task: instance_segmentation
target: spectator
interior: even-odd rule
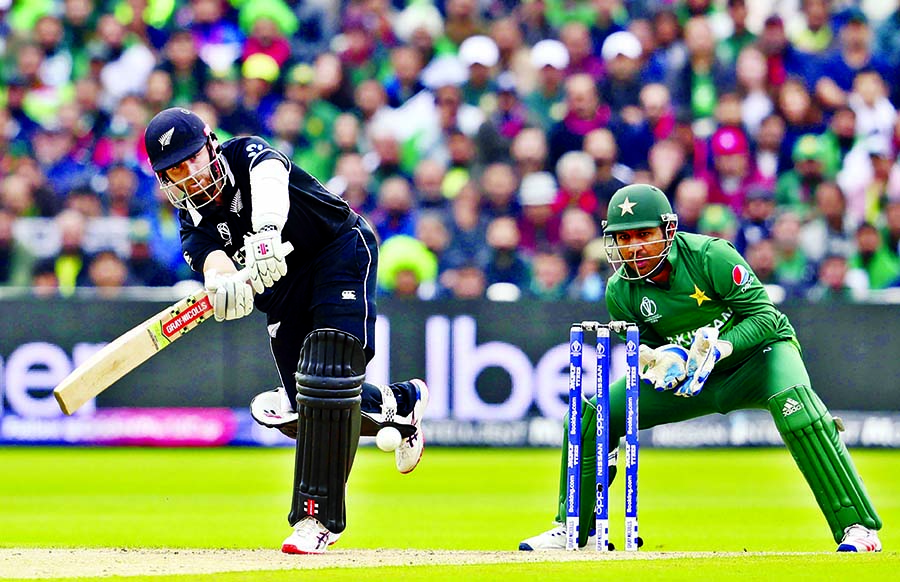
[[[151,246],[152,238],[151,223],[145,219],[132,220],[129,236],[130,250],[128,257],[128,267],[133,279],[131,284],[153,287],[169,287],[178,282],[174,271],[154,257]]]
[[[734,127],[723,127],[716,131],[711,138],[712,169],[704,175],[709,191],[709,203],[725,204],[736,214],[742,211],[746,192],[753,186],[764,185],[764,181],[752,165],[748,140],[741,129]]]
[[[188,106],[203,96],[204,87],[209,80],[211,71],[208,64],[200,59],[194,36],[189,29],[179,29],[171,33],[163,48],[158,69],[169,74],[172,86],[172,101],[175,106]],[[218,71],[229,69],[224,67]]]
[[[101,69],[99,77],[103,90],[103,103],[108,108],[112,108],[127,94],[142,94],[148,78],[156,63],[156,58],[149,48],[140,40],[133,38],[129,39],[127,30],[111,13],[100,17],[98,25],[98,37],[109,57]]]
[[[432,160],[424,160],[416,166],[413,178],[413,189],[418,208],[424,211],[432,211],[445,218],[449,218],[450,200],[443,195],[442,186],[446,173],[445,168],[440,164]]]
[[[388,295],[401,298],[414,298],[429,299],[433,294],[438,272],[438,260],[423,242],[407,235],[397,235],[382,244],[379,252],[378,279],[379,291]]]
[[[737,231],[734,241],[735,246],[739,253],[744,254],[748,246],[757,242],[771,237],[776,206],[774,193],[769,189],[761,187],[750,188],[746,196],[743,213],[739,219]]]
[[[485,269],[486,283],[489,287],[496,283],[507,283],[515,286],[520,290],[527,289],[531,279],[531,271],[528,259],[519,249],[520,235],[516,221],[512,216],[501,216],[491,221],[487,229],[487,244],[490,249],[490,254]]]
[[[848,269],[848,259],[844,254],[826,255],[819,265],[816,282],[807,292],[806,297],[809,301],[817,303],[843,303],[852,302],[865,295],[865,278],[860,279],[864,287],[859,287],[860,281],[858,277],[854,287],[854,274]]]
[[[494,79],[494,69],[499,61],[499,49],[491,37],[483,35],[475,35],[465,39],[459,47],[459,59],[468,71],[468,77],[461,87],[461,92],[463,100],[466,104],[480,108],[488,116],[493,110],[493,94],[496,90]]]
[[[542,130],[535,128],[525,128],[513,139],[510,150],[517,175],[521,176],[545,170],[547,166],[548,147],[545,134]]]
[[[25,287],[30,284],[32,277],[32,270],[34,262],[34,257],[28,250],[15,239],[13,229],[17,216],[9,210],[0,206],[0,287]]]
[[[819,136],[808,133],[797,141],[792,154],[794,169],[781,174],[776,185],[776,203],[781,208],[789,208],[804,217],[808,214],[812,206],[814,193],[817,187],[829,177],[826,175],[823,151]]]
[[[487,167],[483,173],[480,181],[481,189],[484,195],[482,212],[490,219],[506,216],[514,220],[518,218],[521,212],[521,208],[516,197],[518,186],[518,180],[509,164],[495,163]]]
[[[900,200],[890,200],[885,207],[885,226],[882,234],[888,250],[896,259],[900,260]]]
[[[608,126],[610,115],[608,107],[601,104],[596,85],[590,76],[583,74],[575,74],[566,81],[566,103],[568,110],[564,118],[552,126],[548,134],[548,157],[547,162],[550,167],[555,167],[561,157],[568,152],[582,149],[584,136],[592,130]]]
[[[519,191],[519,202],[522,208],[521,217],[519,222],[520,240],[520,246],[524,252],[532,256],[539,251],[551,251],[558,248],[560,223],[559,214],[554,212],[552,205],[557,195],[557,184],[552,174],[548,172],[537,172],[524,175]]]
[[[812,88],[818,73],[815,60],[795,48],[786,35],[783,19],[778,14],[772,14],[766,18],[757,45],[766,57],[767,67],[767,77],[769,86],[776,90],[780,88],[789,78],[801,79],[805,87]]]
[[[584,23],[574,21],[564,24],[559,30],[559,40],[565,45],[569,58],[566,74],[569,78],[576,75],[586,75],[595,82],[599,82],[605,75],[605,68],[603,62],[594,52],[589,28]]]
[[[863,222],[878,223],[883,215],[885,202],[888,198],[890,173],[896,159],[896,155],[890,142],[882,136],[875,134],[861,141],[847,156],[843,167],[836,178],[847,197],[847,214],[856,225]]]
[[[595,219],[587,212],[579,208],[569,207],[562,214],[560,224],[560,255],[564,260],[567,267],[566,281],[574,277],[577,272],[587,245],[598,236],[599,230]]]
[[[831,110],[848,103],[848,97],[852,90],[855,76],[863,69],[870,68],[878,72],[883,79],[892,78],[892,70],[886,61],[872,52],[872,32],[865,14],[857,8],[849,9],[839,33],[839,42],[837,47],[822,57],[820,73],[815,86],[815,94],[825,109]]]
[[[756,139],[753,162],[762,179],[768,182],[777,182],[779,168],[789,165],[783,161],[781,146],[786,130],[785,120],[777,113],[773,113],[762,119]]]
[[[524,96],[523,101],[529,110],[537,117],[540,127],[545,131],[549,130],[552,126],[563,119],[566,110],[565,72],[569,64],[569,55],[565,45],[555,39],[545,39],[536,43],[531,50],[531,64],[537,72],[536,88]]]
[[[512,141],[520,131],[532,123],[532,117],[525,106],[518,97],[515,79],[510,72],[504,72],[499,75],[496,82],[496,107],[479,129],[475,138],[482,165],[497,162],[506,162],[510,160],[510,146]]]
[[[249,28],[249,33],[244,44],[241,60],[245,62],[254,54],[264,54],[272,58],[281,69],[291,57],[291,47],[287,37],[291,29],[297,29],[296,17],[287,9],[271,14],[259,14],[254,18],[248,13],[241,13],[242,20],[250,21]],[[269,6],[276,6],[279,4],[271,1]]]
[[[791,41],[798,50],[808,54],[821,55],[833,47],[835,41],[835,37],[830,20],[830,2],[826,0],[802,0],[801,5],[803,17],[794,19],[794,24],[788,32]]]
[[[897,111],[888,98],[888,89],[884,80],[875,68],[865,68],[858,71],[853,79],[852,90],[847,97],[847,105],[856,113],[856,121],[855,125],[857,136],[866,137],[876,134],[886,138],[892,136],[897,115]]]
[[[55,268],[55,261],[51,259],[43,259],[36,262],[32,274],[30,285],[33,295],[40,298],[49,299],[54,299],[61,294],[59,283]]]
[[[868,276],[868,290],[880,290],[894,285],[900,276],[900,262],[886,247],[879,231],[873,224],[863,222],[857,229],[855,234],[856,252],[850,259],[849,264],[850,269],[859,269]]]
[[[830,176],[835,176],[844,163],[846,156],[853,148],[857,146],[860,139],[857,135],[856,128],[856,112],[848,106],[840,106],[833,112],[826,131],[819,137],[823,152],[822,160],[826,165],[826,171]]]
[[[391,72],[384,82],[388,106],[397,108],[403,105],[414,95],[425,89],[420,79],[424,64],[422,54],[412,46],[403,45],[391,49],[390,56]]]
[[[757,139],[761,124],[774,110],[774,104],[772,100],[768,82],[766,66],[766,56],[756,47],[751,45],[743,48],[737,56],[736,71],[738,92],[741,99],[741,125],[746,128],[751,138]]]
[[[258,121],[255,115],[245,107],[241,100],[241,93],[240,74],[235,67],[211,71],[211,76],[206,86],[204,95],[215,111],[219,123],[217,130],[233,136],[238,135],[262,133],[263,129],[258,125]]]
[[[618,147],[611,131],[604,128],[593,130],[585,135],[583,150],[593,159],[596,170],[593,182],[594,194],[598,202],[597,217],[601,220],[606,219],[605,215],[609,200],[618,189],[625,186],[631,174],[629,169],[618,163]]]
[[[797,141],[805,134],[821,135],[826,129],[821,110],[801,80],[790,78],[782,83],[778,91],[776,101],[776,109],[786,122],[786,129],[781,148],[781,160],[787,163],[779,168],[779,173],[790,170],[791,156]]]
[[[123,288],[129,286],[133,286],[138,283],[131,274],[126,262],[112,250],[101,250],[92,256],[87,267],[87,279],[85,286],[94,288],[102,299],[112,299],[120,296]]]
[[[643,86],[640,90],[639,97],[643,118],[651,130],[655,141],[671,137],[674,131],[676,116],[671,101],[671,95],[668,87],[660,83],[651,83]]]
[[[605,243],[602,238],[597,238],[585,246],[581,262],[575,276],[568,286],[568,295],[570,299],[594,302],[601,300],[605,297],[606,282],[612,273],[609,263],[607,252],[605,248]]]
[[[234,66],[240,58],[244,41],[244,36],[232,18],[226,15],[226,3],[220,0],[190,0],[186,18],[180,22],[182,28],[190,30],[194,36],[195,42],[199,56],[213,71],[220,71]]]
[[[598,200],[593,189],[596,168],[592,156],[582,151],[572,151],[563,155],[557,164],[556,171],[560,187],[552,207],[555,214],[561,213],[568,208],[579,208],[595,219],[599,220]]]
[[[87,268],[89,259],[84,249],[84,245],[87,225],[85,218],[74,210],[64,210],[57,215],[55,220],[60,236],[60,248],[58,252],[53,258],[53,266],[58,282],[60,293],[64,295],[69,295],[73,293],[76,287],[86,284],[88,279]]]
[[[630,106],[636,107],[640,105],[640,93],[643,85],[641,76],[642,54],[642,47],[640,42],[634,34],[628,31],[618,31],[607,37],[602,46],[602,56],[605,70],[605,74],[599,85],[600,89],[601,100],[610,107],[614,115],[621,113],[623,108]]]
[[[718,95],[722,92],[733,91],[736,84],[733,69],[723,63],[716,57],[713,31],[707,19],[702,16],[696,16],[689,19],[685,25],[684,37],[689,59],[680,67],[671,69],[667,84],[671,89],[674,104],[683,111],[689,112],[699,126],[701,135],[708,135],[712,133],[712,122]]]
[[[448,226],[451,234],[451,242],[446,251],[446,262],[449,269],[458,269],[466,265],[483,266],[487,262],[489,251],[485,244],[488,219],[480,213],[481,197],[474,183],[470,182],[462,187],[452,202],[451,222]]]
[[[449,298],[461,300],[472,300],[484,298],[487,288],[486,276],[482,268],[472,263],[467,263],[447,274],[451,276],[445,278],[448,283]]]
[[[271,131],[271,118],[277,105],[281,101],[281,96],[272,90],[280,77],[280,68],[278,62],[270,56],[264,53],[253,53],[243,63],[241,69],[241,91],[240,106],[245,111],[250,112],[251,125],[261,129],[260,133],[267,134]]]
[[[503,15],[493,21],[490,27],[490,36],[496,44],[499,52],[499,60],[498,65],[501,71],[510,73],[516,80],[516,88],[519,93],[524,95],[534,89],[536,81],[535,72],[531,65],[530,52],[530,45],[525,45],[519,22],[515,16]]]
[[[734,66],[742,52],[757,42],[757,36],[747,28],[747,19],[749,11],[746,0],[727,0],[727,13],[732,25],[731,33],[717,43],[716,54],[718,59],[725,64]],[[739,64],[736,69],[740,72],[741,68]]]
[[[815,204],[811,217],[801,228],[801,245],[804,253],[811,262],[818,263],[828,255],[842,255],[849,258],[854,249],[854,234],[855,226],[846,213],[846,200],[840,187],[834,181],[824,181],[817,186],[814,194]]]
[[[465,39],[485,32],[485,25],[480,16],[478,2],[474,0],[445,0],[446,17],[444,27],[444,31],[447,38],[454,46],[459,47]]]
[[[679,219],[678,227],[680,231],[700,234],[700,219],[708,201],[708,186],[706,182],[697,178],[687,178],[680,182],[675,192],[673,208]]]
[[[762,239],[749,245],[745,252],[745,256],[749,265],[760,282],[768,288],[775,287],[780,287],[777,282],[776,268],[777,256],[775,243],[770,239]],[[785,294],[781,288],[780,295]]]
[[[416,236],[435,257],[437,261],[437,271],[439,279],[449,269],[446,260],[446,251],[451,242],[450,233],[446,225],[445,218],[436,212],[425,211],[418,218],[416,226]]]
[[[738,218],[729,206],[721,204],[710,204],[705,207],[698,222],[698,229],[700,234],[721,238],[730,242],[734,243],[736,237],[738,226]]]
[[[565,299],[567,291],[567,285],[569,278],[569,272],[566,261],[559,255],[551,253],[540,252],[533,259],[533,275],[527,295],[532,298],[544,301],[559,301]]]
[[[651,175],[650,182],[664,192],[669,199],[673,199],[681,181],[687,177],[688,171],[685,162],[685,154],[679,143],[672,139],[664,139],[654,144],[650,151],[648,158],[649,170]]]
[[[814,266],[805,254],[800,244],[800,234],[801,222],[800,218],[796,213],[789,211],[784,211],[777,216],[772,231],[772,239],[775,245],[776,253],[776,263],[775,270],[777,283],[784,288],[788,298],[795,298],[802,297],[811,285],[814,279]]]
[[[386,179],[381,185],[378,195],[378,203],[376,208],[372,213],[373,226],[381,240],[385,241],[396,235],[415,236],[415,217],[413,196],[408,182],[403,178],[395,176]]]

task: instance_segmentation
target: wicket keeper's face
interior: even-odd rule
[[[614,233],[614,240],[622,261],[640,277],[646,276],[653,272],[665,258],[668,244],[661,227],[656,227],[626,230]]]

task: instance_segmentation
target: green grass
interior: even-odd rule
[[[289,530],[286,520],[292,477],[293,452],[289,449],[92,449],[0,448],[0,547],[233,548],[278,548]],[[392,456],[365,447],[358,455],[349,487],[348,526],[339,548],[405,548],[459,550],[514,550],[520,540],[549,527],[554,515],[559,452],[550,450],[429,449],[419,469],[406,477],[395,472]],[[785,449],[681,450],[643,449],[641,458],[640,503],[641,534],[649,551],[784,552],[832,552],[834,544],[812,496]],[[900,570],[900,555],[888,551],[879,556],[767,556],[683,558],[639,562],[641,578],[696,579],[802,578],[813,573],[839,580],[851,571],[863,579],[887,579],[878,574]],[[601,567],[604,574],[624,574],[639,565],[628,561],[591,563],[439,566],[383,570],[406,579],[455,580],[463,578],[528,580],[569,575],[575,580]],[[887,525],[881,537],[887,551],[900,547],[900,537],[890,525],[900,522],[900,451],[858,450],[852,454],[878,510]],[[622,492],[620,479],[611,490],[612,540],[622,547]],[[371,578],[375,570],[339,569],[322,578],[332,580]],[[296,580],[297,572],[257,572],[252,580]],[[216,580],[245,580],[249,574],[216,575]],[[141,577],[127,580],[186,580],[191,577]]]

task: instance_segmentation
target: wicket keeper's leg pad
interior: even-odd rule
[[[802,385],[797,385],[781,392],[769,399],[768,406],[776,426],[800,470],[806,479],[833,533],[835,541],[840,542],[845,528],[853,524],[861,524],[870,529],[880,529],[882,523],[875,511],[847,450],[839,435],[834,419],[812,388]]]
[[[292,525],[307,515],[314,516],[333,533],[341,533],[346,526],[345,488],[357,449],[360,432],[360,408],[362,384],[365,378],[366,358],[362,346],[356,337],[336,329],[323,328],[313,331],[305,338],[296,375],[298,422],[298,436],[296,448],[294,495],[289,520]]]

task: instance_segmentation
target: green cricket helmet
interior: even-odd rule
[[[623,279],[636,280],[652,276],[661,269],[674,241],[678,220],[666,195],[657,187],[647,184],[632,184],[619,189],[611,198],[608,207],[607,218],[603,223],[603,232],[605,244],[610,261]],[[657,242],[665,242],[665,247],[659,254],[639,257],[643,260],[660,259],[656,267],[651,271],[643,275],[639,273],[635,263],[637,259],[625,261],[620,251],[624,248],[640,247],[649,243],[645,242],[620,246],[614,234],[625,231],[653,228],[660,227],[664,237]]]

